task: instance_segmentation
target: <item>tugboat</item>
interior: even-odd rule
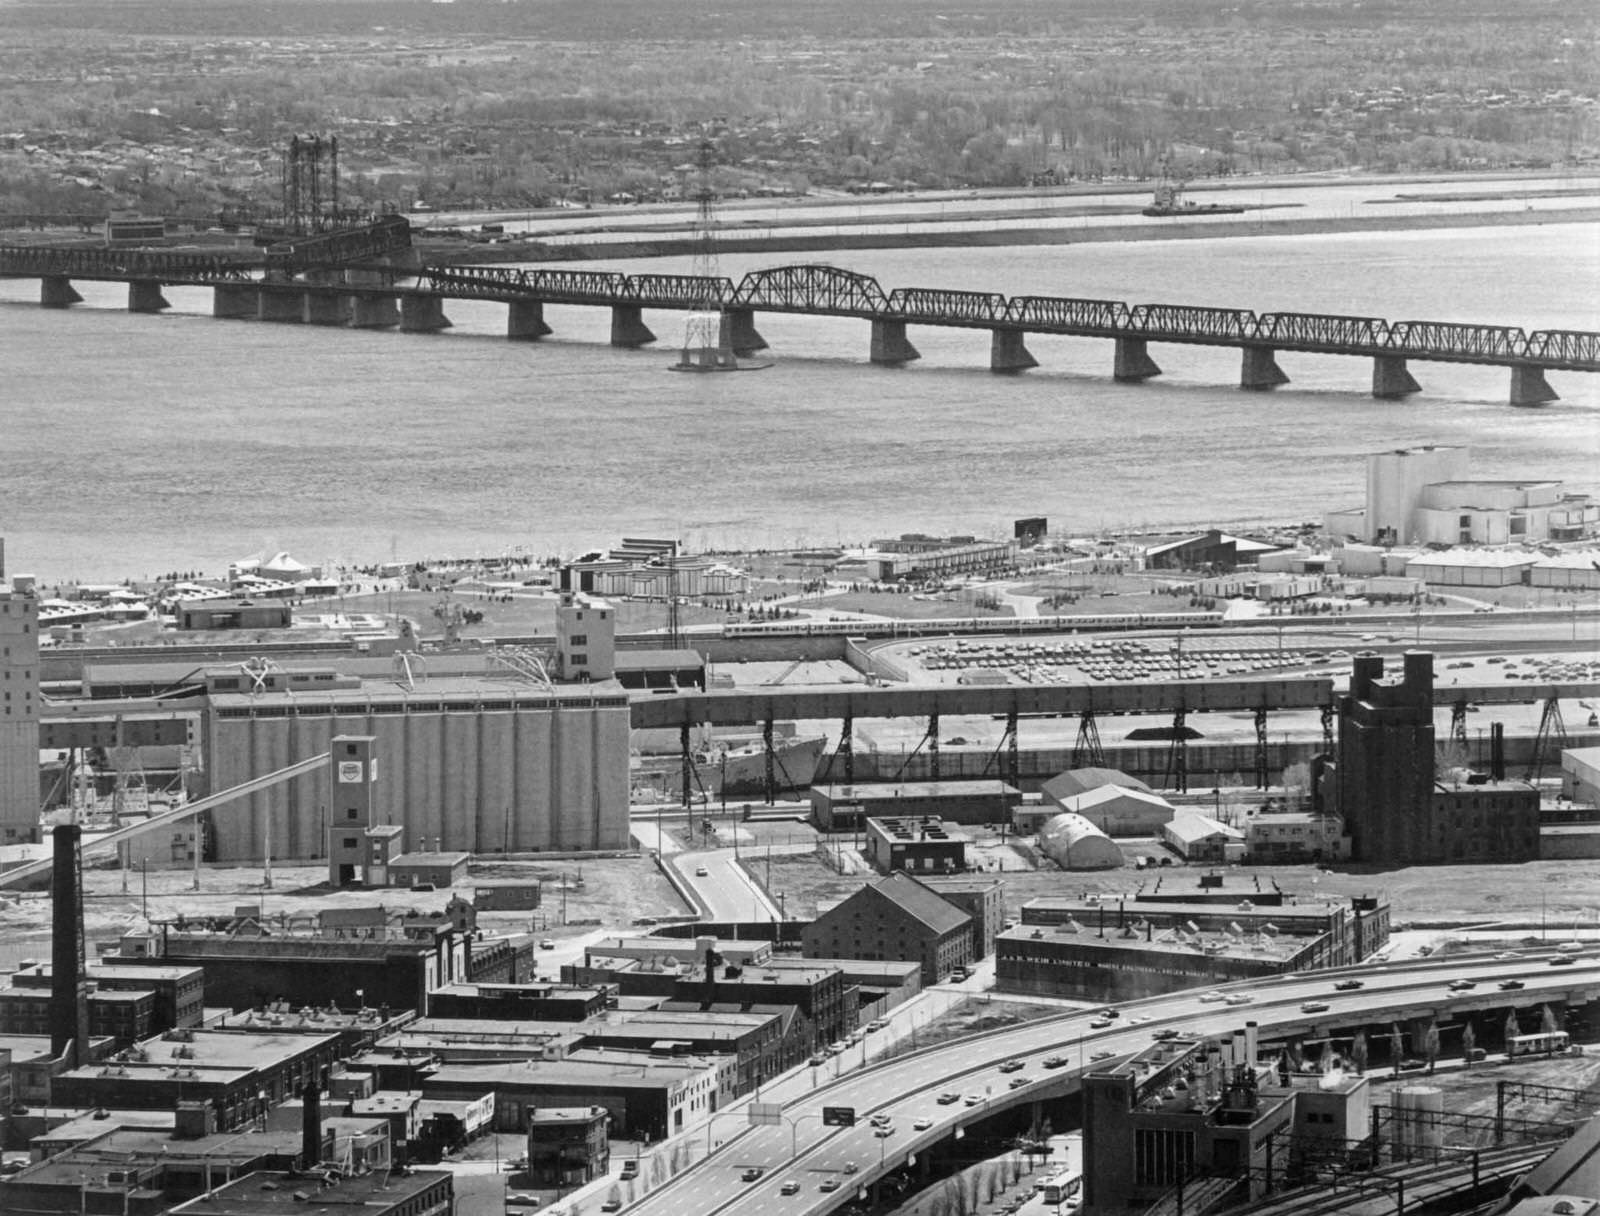
[[[1151,204],[1141,210],[1143,215],[1153,217],[1165,217],[1244,213],[1246,208],[1238,205],[1214,203],[1196,203],[1184,198],[1184,191],[1188,180],[1171,175],[1167,166],[1163,163],[1161,175],[1156,186]]]

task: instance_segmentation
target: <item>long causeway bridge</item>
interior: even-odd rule
[[[44,307],[65,307],[80,300],[73,279],[127,282],[130,311],[155,312],[167,307],[163,286],[211,287],[215,317],[423,332],[450,328],[444,305],[451,299],[505,303],[508,339],[535,340],[552,332],[544,317],[545,304],[610,308],[611,344],[638,348],[657,340],[644,321],[645,310],[698,311],[714,305],[723,314],[734,352],[748,356],[768,347],[755,326],[756,313],[849,317],[870,323],[870,362],[897,367],[920,357],[907,335],[912,326],[988,330],[992,371],[1019,372],[1038,365],[1025,343],[1029,334],[1104,338],[1114,342],[1113,374],[1118,381],[1137,382],[1162,374],[1147,348],[1153,343],[1233,347],[1241,351],[1240,387],[1261,390],[1290,382],[1276,361],[1280,351],[1370,358],[1372,396],[1395,399],[1421,390],[1408,368],[1410,361],[1480,364],[1510,369],[1509,403],[1527,407],[1558,399],[1545,377],[1549,371],[1600,373],[1600,333],[1550,329],[1529,333],[1517,327],[1240,309],[1043,296],[1017,296],[929,287],[884,288],[870,276],[826,265],[793,265],[751,272],[741,280],[665,274],[629,274],[597,269],[416,265],[399,217],[366,228],[287,241],[256,258],[151,249],[0,245],[0,278],[39,278]]]

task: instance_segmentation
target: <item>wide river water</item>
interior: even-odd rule
[[[689,376],[667,371],[682,334],[682,314],[646,314],[661,343],[643,351],[609,348],[606,309],[547,308],[555,333],[539,343],[505,342],[503,305],[451,304],[452,331],[431,336],[211,320],[209,291],[169,290],[174,310],[159,316],[127,314],[123,286],[78,283],[87,303],[62,312],[38,308],[36,280],[0,281],[0,521],[9,571],[88,581],[196,568],[211,572],[264,548],[287,549],[306,562],[365,562],[432,555],[575,552],[633,534],[681,535],[694,547],[750,547],[859,541],[900,531],[1007,533],[1012,517],[1044,513],[1056,532],[1311,519],[1362,498],[1364,453],[1408,444],[1470,444],[1477,476],[1557,478],[1588,491],[1600,480],[1600,377],[1552,373],[1560,401],[1533,410],[1508,407],[1506,369],[1413,363],[1424,391],[1403,401],[1372,400],[1368,360],[1283,354],[1278,361],[1294,383],[1264,394],[1238,390],[1239,352],[1209,347],[1151,347],[1166,375],[1138,386],[1113,383],[1110,341],[1029,337],[1039,368],[1015,377],[991,374],[984,330],[912,329],[922,360],[897,370],[870,366],[864,321],[758,315],[772,367],[743,375]],[[851,252],[834,260],[883,284],[1420,319],[1600,331],[1600,241],[1593,226],[1552,223],[1523,227],[1046,246]],[[817,257],[724,257],[725,274]],[[688,272],[684,261],[615,262],[604,268]]]

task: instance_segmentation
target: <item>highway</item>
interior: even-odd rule
[[[783,1105],[780,1125],[749,1126],[732,1114],[718,1116],[706,1133],[723,1139],[720,1149],[625,1210],[644,1216],[711,1216],[726,1211],[759,1211],[765,1216],[814,1216],[842,1206],[871,1182],[1000,1108],[1071,1093],[1080,1075],[1096,1066],[1096,1056],[1123,1057],[1151,1044],[1153,1031],[1167,1027],[1201,1038],[1231,1032],[1254,1020],[1263,1039],[1290,1033],[1321,1037],[1344,1025],[1389,1023],[1468,1009],[1535,1008],[1548,999],[1600,999],[1600,951],[1590,946],[1565,967],[1548,965],[1554,951],[1526,952],[1510,960],[1478,955],[1383,964],[1289,976],[1222,987],[1214,991],[1247,993],[1252,999],[1240,1007],[1202,1000],[1200,990],[1125,1003],[1111,1028],[1090,1030],[1091,1012],[1075,1012],[929,1049],[854,1073]],[[854,1107],[859,1121],[851,1128],[821,1126],[824,1105]],[[893,1132],[879,1138],[867,1119],[877,1113],[889,1115]],[[1335,992],[1333,982],[1353,975],[1365,981],[1360,991]],[[1475,979],[1477,988],[1453,994],[1445,986],[1455,979]],[[1307,1015],[1300,1007],[1307,1000],[1327,1003],[1328,1010]],[[1049,1055],[1065,1055],[1066,1064],[1046,1070],[1042,1060]],[[1497,983],[1515,977],[1524,988],[1503,993]],[[999,1064],[1020,1059],[1023,1069],[1003,1074]],[[763,1171],[754,1182],[742,1178],[750,1168]],[[958,1095],[952,1104],[937,1101],[944,1092]],[[781,1193],[788,1182],[799,1183],[794,1194]]]
[[[731,848],[691,853],[677,853],[664,858],[666,864],[672,866],[707,918],[713,921],[770,921],[783,919],[781,910],[739,864],[737,851]]]

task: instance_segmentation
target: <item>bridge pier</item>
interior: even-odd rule
[[[544,321],[541,300],[513,300],[508,303],[507,338],[514,340],[536,340],[553,332],[550,326]]]
[[[297,289],[275,289],[263,287],[259,290],[257,315],[260,320],[267,321],[300,323],[305,318],[301,291]]]
[[[656,335],[643,323],[641,306],[635,305],[613,305],[610,345],[626,348],[639,348],[656,341]]]
[[[408,294],[400,297],[400,328],[402,332],[436,332],[453,326],[443,311],[443,297],[430,295]]]
[[[1140,382],[1162,374],[1162,369],[1148,356],[1146,340],[1138,338],[1120,337],[1115,340],[1114,379],[1119,382]]]
[[[871,323],[871,337],[870,360],[874,365],[897,366],[920,358],[920,353],[906,338],[906,325],[904,321],[889,319],[874,319]]]
[[[1255,346],[1244,346],[1242,352],[1240,388],[1251,390],[1266,390],[1289,382],[1289,378],[1282,371],[1275,362],[1275,352],[1272,348]]]
[[[302,312],[302,321],[307,324],[330,326],[342,326],[348,324],[350,317],[350,309],[345,296],[334,291],[324,290],[308,290],[303,293]]]
[[[83,298],[74,288],[66,276],[47,275],[41,278],[40,305],[46,308],[65,308],[75,303],[81,302]]]
[[[258,316],[259,306],[258,297],[260,293],[253,284],[219,284],[213,287],[213,303],[212,316],[218,318],[253,318]]]
[[[400,315],[397,297],[389,295],[355,295],[350,297],[350,324],[352,328],[369,329],[391,328],[400,324]]]
[[[1534,406],[1561,399],[1545,380],[1542,369],[1534,366],[1518,364],[1512,366],[1512,373],[1509,403],[1514,406]]]
[[[754,326],[754,309],[727,309],[724,313],[725,330],[729,344],[736,355],[748,357],[770,347]]]
[[[997,329],[992,331],[991,342],[991,372],[1018,372],[1038,366],[1037,361],[1028,350],[1025,344],[1026,332],[1019,330]]]
[[[1378,356],[1373,360],[1372,396],[1381,399],[1397,399],[1421,390],[1420,384],[1410,375],[1404,357]]]
[[[138,313],[156,313],[171,307],[169,302],[164,298],[159,281],[135,280],[128,283],[128,311]]]

